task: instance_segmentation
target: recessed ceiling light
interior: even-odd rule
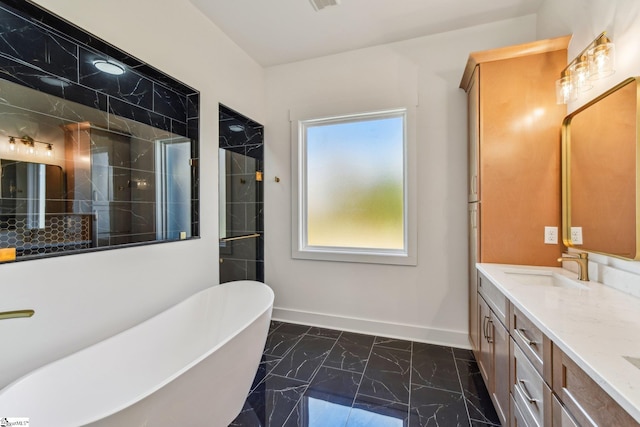
[[[319,11],[327,7],[340,5],[340,0],[310,0],[311,3],[315,11]]]
[[[55,77],[49,76],[42,76],[38,78],[44,83],[53,86],[66,87],[70,85],[70,83],[68,82]]]
[[[95,60],[91,63],[99,70],[106,73],[113,75],[120,75],[124,74],[125,70],[124,66],[121,65],[113,61],[107,60]]]
[[[228,126],[229,130],[233,131],[234,132],[240,132],[244,131],[245,127],[242,125],[237,124],[233,124]]]

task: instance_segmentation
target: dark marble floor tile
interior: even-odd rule
[[[425,356],[432,359],[453,359],[454,356],[452,347],[438,345],[432,344],[415,342],[413,345],[413,354],[418,355]]]
[[[419,343],[414,343],[412,362],[412,373],[411,382],[415,384],[427,386],[461,393],[462,392],[455,361],[453,355],[452,349],[449,347]]]
[[[273,320],[270,322],[269,333],[270,333],[274,332],[277,328],[283,324],[283,322]]]
[[[405,351],[380,347],[374,345],[360,386],[359,393],[365,395],[402,403],[409,403],[410,362],[411,354]]]
[[[471,421],[470,419],[471,427],[502,427],[499,425],[486,423],[471,419]]]
[[[455,348],[454,346],[453,350],[455,359],[471,360],[471,361],[475,360],[472,350],[467,349]]]
[[[305,396],[309,395],[338,404],[352,406],[357,390],[362,378],[362,374],[322,366],[315,375],[305,393]]]
[[[285,355],[301,338],[311,327],[284,323],[281,325],[268,336],[265,345],[264,354],[267,354],[280,357]]]
[[[303,334],[309,331],[311,328],[310,326],[290,323],[283,323],[279,328],[279,332],[283,333],[296,334]]]
[[[322,364],[332,348],[335,344],[335,340],[320,337],[305,335],[298,342],[282,359],[271,373],[305,381],[309,381]]]
[[[347,427],[369,427],[373,426],[386,427],[408,427],[408,423],[409,405],[378,399],[372,397],[361,395],[357,395],[352,409],[347,422]]]
[[[297,404],[307,387],[306,383],[298,380],[269,375],[265,379],[254,391],[250,393],[241,412],[230,425],[236,427],[259,427],[281,427],[285,422]]]
[[[347,405],[338,405],[332,402],[305,395],[300,400],[285,423],[282,427],[344,427],[347,421],[351,407]]]
[[[376,336],[375,338],[374,345],[383,347],[390,348],[407,351],[411,351],[412,346],[412,342],[404,340],[382,337]]]
[[[322,366],[315,376],[288,420],[285,426],[315,426],[340,427],[346,424],[362,374],[349,372]]]
[[[470,425],[468,416],[466,411],[464,398],[462,394],[423,386],[413,385],[412,384],[409,427],[469,427]]]
[[[252,390],[269,374],[276,365],[280,362],[281,358],[273,356],[263,354],[262,358],[252,384],[251,389]]]
[[[344,332],[337,341],[331,352],[325,361],[323,365],[356,372],[364,372],[365,367],[374,341],[374,337],[370,336],[346,332]]]
[[[340,339],[352,343],[366,346],[371,347],[375,341],[376,337],[372,335],[363,334],[352,332],[346,332],[346,331],[342,333]]]
[[[341,333],[342,332],[338,330],[316,327],[311,327],[307,334],[310,335],[320,336],[328,338],[338,339]]]
[[[456,359],[464,396],[467,401],[467,407],[469,414],[469,418],[491,424],[500,424],[500,422],[492,402],[481,375],[480,371],[476,362],[459,359]]]
[[[493,427],[500,424],[472,353],[468,350],[366,335],[281,322],[273,321],[260,365],[250,394],[241,413],[230,426],[273,427],[411,427],[430,426]]]

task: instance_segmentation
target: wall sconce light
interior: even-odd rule
[[[49,157],[53,157],[53,144],[36,140],[28,135],[21,136],[23,137],[9,136],[8,142],[9,146],[9,150],[13,152],[22,152],[30,155],[34,155],[39,154],[40,151],[36,149],[36,144],[44,145],[43,155]],[[17,142],[22,143],[22,147],[18,146]]]
[[[561,73],[560,79],[556,80],[556,98],[558,104],[565,104],[578,98],[580,92],[587,91],[593,87],[592,81],[612,75],[615,71],[614,65],[615,59],[615,46],[606,35],[606,32],[602,32],[577,56],[565,67]]]

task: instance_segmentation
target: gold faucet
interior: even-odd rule
[[[565,254],[559,258],[558,257],[558,262],[571,261],[577,262],[579,267],[578,275],[578,280],[585,281],[589,281],[588,268],[588,253],[581,252],[577,254],[568,254],[570,253]]]
[[[17,318],[24,317],[29,317],[33,316],[34,312],[34,310],[28,309],[26,310],[18,310],[14,311],[0,312],[0,320],[5,319]]]

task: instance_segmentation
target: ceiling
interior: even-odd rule
[[[392,42],[449,31],[495,21],[522,16],[536,12],[543,0],[339,0],[340,4],[315,11],[309,0],[189,0],[257,62],[266,67]]]

